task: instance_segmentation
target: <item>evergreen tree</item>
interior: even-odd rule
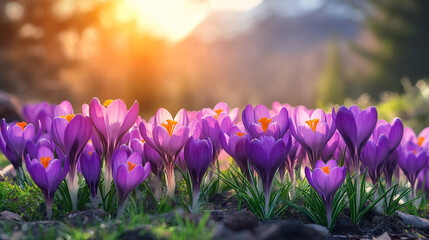
[[[402,91],[401,78],[408,77],[413,84],[420,79],[429,77],[429,1],[425,0],[408,0],[404,1],[392,0],[368,0],[373,8],[373,14],[369,14],[367,18],[367,24],[370,30],[378,41],[378,49],[372,52],[364,49],[358,49],[374,66],[366,84],[366,90],[374,96],[384,90]]]

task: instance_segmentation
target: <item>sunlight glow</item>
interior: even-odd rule
[[[153,34],[164,37],[173,42],[175,42],[185,37],[197,27],[210,13],[218,11],[246,11],[260,4],[263,0],[211,0],[207,1],[185,0],[124,0],[123,4],[118,10],[119,17],[125,20],[131,17],[136,17],[139,25],[143,31],[147,31]]]

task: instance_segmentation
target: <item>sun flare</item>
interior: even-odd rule
[[[141,29],[162,37],[164,37],[174,42],[182,39],[195,29],[210,13],[217,11],[245,11],[251,9],[259,4],[263,0],[229,0],[231,1],[219,0],[202,1],[192,0],[124,0],[118,11],[119,17],[123,19],[127,19],[132,17],[136,18]]]

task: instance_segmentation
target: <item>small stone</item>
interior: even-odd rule
[[[318,231],[313,228],[315,227],[310,227],[304,224],[300,223],[290,222],[285,222],[287,223],[276,224],[269,227],[259,235],[258,239],[267,240],[285,239],[296,240],[316,240],[320,239],[321,240],[326,238]]]
[[[225,225],[229,228],[234,231],[249,230],[253,231],[258,225],[259,224],[257,218],[250,211],[244,210],[245,211],[236,212],[229,215],[225,217],[224,221],[223,221]]]
[[[6,166],[0,173],[1,176],[6,179],[6,178],[10,180],[15,178],[16,177],[16,173],[14,168],[13,168],[12,164],[10,164]]]
[[[79,226],[85,225],[89,223],[93,223],[94,221],[101,222],[110,214],[101,209],[92,209],[94,210],[83,211],[72,213],[67,216],[67,219],[72,225]]]
[[[373,240],[391,240],[391,238],[387,232],[386,232],[380,236],[376,238],[373,238]]]
[[[397,211],[398,215],[402,220],[404,223],[405,224],[413,225],[414,226],[420,228],[428,228],[429,226],[429,220],[424,218],[422,218],[412,215],[402,212]]]
[[[327,227],[316,224],[306,224],[306,226],[315,230],[321,234],[321,235],[325,236],[329,234],[329,229]]]
[[[0,212],[0,218],[11,220],[20,221],[22,220],[22,217],[19,215],[15,213],[8,211],[4,211]]]

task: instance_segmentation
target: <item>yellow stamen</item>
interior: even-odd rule
[[[214,110],[214,112],[216,112],[215,118],[217,119],[223,111],[222,109],[217,109],[219,110]]]
[[[134,164],[130,162],[127,162],[127,163],[129,167],[128,171],[129,169],[129,172],[132,171],[137,164]]]
[[[423,138],[425,137],[418,137],[418,141],[417,142],[419,146],[423,146],[422,145],[425,139]]]
[[[311,120],[305,121],[313,131],[314,132],[316,131],[317,125],[319,121],[319,119],[313,119]]]
[[[15,124],[23,129],[21,130],[25,130],[24,129],[28,124],[27,123],[23,121],[24,122],[19,122]]]
[[[269,124],[272,120],[273,119],[269,119],[265,117],[262,118],[257,121],[260,122],[262,126],[262,128],[264,131],[265,132],[267,131]]]
[[[330,170],[329,166],[324,166],[326,167],[321,167],[322,171],[323,170],[328,176],[330,172]]]
[[[104,100],[103,106],[107,108],[114,100],[113,99],[109,99],[105,101]]]
[[[49,157],[41,157],[40,159],[40,163],[44,166],[45,170],[48,166],[50,161],[51,161],[51,157],[47,156]]]
[[[241,136],[246,135],[246,133],[236,132],[238,133],[234,133],[240,137],[243,137]]]
[[[174,131],[174,129],[177,124],[177,122],[173,120],[166,120],[166,123],[161,123],[161,124],[165,129],[166,127],[166,129],[170,136],[172,136]]]
[[[72,120],[75,115],[76,114],[67,114],[66,116],[62,115],[60,117],[65,119],[69,122]]]

